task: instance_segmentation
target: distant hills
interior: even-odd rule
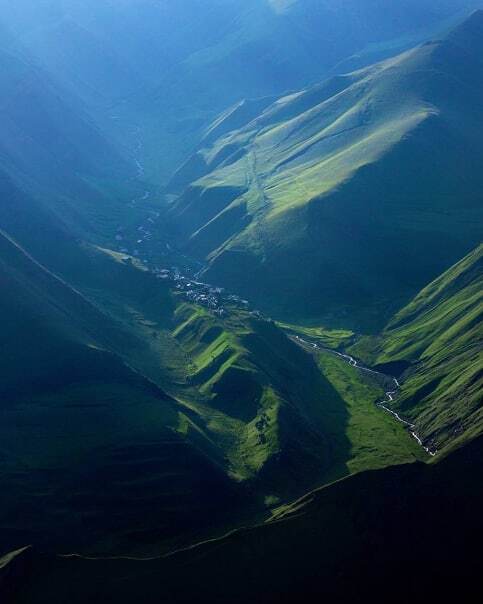
[[[84,235],[88,232],[102,236],[98,223],[107,212],[114,216],[121,211],[118,197],[122,199],[129,193],[122,192],[122,187],[133,189],[132,180],[136,173],[123,148],[108,141],[98,128],[83,102],[59,85],[20,44],[11,42],[6,50],[0,47],[0,82],[1,86],[0,105],[2,128],[0,135],[0,169],[15,185],[39,204]],[[9,205],[8,192],[4,189],[5,204]]]
[[[257,117],[248,112],[246,124],[234,130],[218,122],[219,139],[199,151],[180,171],[174,185],[184,191],[169,212],[179,239],[188,251],[207,262],[206,277],[238,290],[268,312],[336,323],[342,313],[349,313],[362,328],[372,326],[481,241],[481,172],[478,168],[483,158],[481,105],[483,98],[483,85],[480,56],[483,37],[483,12],[479,12],[442,40],[429,43],[387,61],[282,98],[265,108]]]
[[[133,144],[133,126],[141,127],[145,141],[144,156],[150,178],[156,183],[165,182],[196,144],[210,121],[225,108],[243,98],[283,93],[303,87],[324,77],[331,71],[340,72],[339,63],[346,70],[365,65],[409,47],[459,20],[473,7],[482,4],[477,0],[400,0],[396,3],[370,0],[344,2],[244,0],[163,0],[83,1],[69,0],[17,1],[1,0],[1,20],[58,85],[87,104],[104,129],[128,144]]]

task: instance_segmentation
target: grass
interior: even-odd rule
[[[392,417],[376,406],[376,403],[385,398],[383,385],[330,353],[319,353],[318,364],[321,372],[334,387],[345,403],[348,415],[346,422],[345,434],[351,444],[349,459],[344,462],[345,471],[339,467],[339,472],[334,468],[334,479],[349,473],[353,473],[426,459],[427,457],[413,438],[410,437],[406,429]],[[338,442],[337,428],[331,436],[332,442]]]
[[[397,422],[376,407],[375,403],[384,397],[384,387],[334,355],[323,353],[317,356],[317,365],[312,362],[311,357],[289,341],[274,327],[252,320],[244,313],[234,312],[225,320],[219,320],[207,311],[182,303],[175,312],[177,325],[173,333],[187,354],[191,383],[196,384],[204,398],[195,405],[213,439],[222,444],[227,456],[231,474],[239,480],[254,479],[274,457],[282,455],[297,431],[301,429],[297,464],[308,454],[314,460],[314,455],[320,467],[307,472],[307,479],[326,481],[351,473],[425,457],[415,442]],[[302,328],[284,325],[285,329],[319,339],[322,344],[337,347],[353,339],[350,331],[330,331],[319,328]],[[306,420],[319,435],[319,445],[305,431]],[[278,498],[283,492],[274,492],[265,496]],[[285,352],[283,361],[279,358],[277,347]],[[294,423],[289,429],[287,421]]]
[[[317,326],[294,325],[292,324],[281,322],[276,322],[281,328],[289,333],[293,333],[297,335],[308,337],[313,341],[322,346],[336,350],[338,350],[348,345],[353,341],[355,334],[351,330],[337,329],[333,329]]]
[[[483,246],[481,245],[420,292],[413,301],[397,314],[379,338],[362,340],[353,347],[351,351],[375,364],[397,367],[403,372],[403,388],[394,406],[416,424],[417,431],[428,442],[441,451],[461,444],[476,437],[483,430],[481,400],[482,375],[481,326],[483,307],[482,287],[483,271]]]

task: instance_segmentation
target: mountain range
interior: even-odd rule
[[[471,600],[481,557],[482,319],[483,12],[473,0],[332,1],[300,0],[136,0],[0,2],[0,354],[0,596],[11,603],[62,602],[317,602]]]
[[[32,54],[61,87],[89,105],[96,120],[112,137],[128,145],[136,143],[138,130],[142,131],[144,161],[149,178],[156,184],[166,182],[218,113],[243,98],[285,93],[316,81],[331,71],[342,72],[342,65],[361,66],[409,47],[460,20],[473,8],[481,5],[480,0],[400,0],[396,3],[374,0],[344,2],[305,0],[290,2],[273,0],[163,0],[104,0],[100,2],[68,0],[17,1],[1,0],[1,20],[28,52]]]

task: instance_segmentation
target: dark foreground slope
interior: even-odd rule
[[[152,543],[169,542],[197,531],[234,505],[235,489],[215,459],[209,457],[176,431],[182,416],[178,404],[157,385],[129,364],[128,352],[143,351],[145,346],[139,337],[131,333],[64,280],[44,267],[5,234],[0,234],[0,313],[2,365],[0,372],[1,421],[0,474],[2,493],[0,508],[0,542],[4,545],[34,541],[54,550],[74,547],[89,551],[149,549]],[[127,268],[116,275],[146,297],[151,292],[134,269]],[[114,263],[100,258],[92,261],[100,274],[117,272]],[[84,268],[89,269],[89,257],[87,253]]]
[[[428,446],[440,451],[459,445],[480,435],[483,429],[483,245],[480,246],[421,291],[413,301],[393,318],[380,338],[373,340],[363,340],[353,348],[354,354],[359,354],[371,362],[396,373],[402,383],[402,389],[392,406],[416,425],[416,429]]]
[[[479,11],[446,37],[359,72],[334,78],[320,85],[278,100],[241,128],[227,132],[199,152],[177,177],[177,187],[184,180],[186,188],[170,211],[180,243],[207,263],[206,276],[237,290],[272,313],[337,322],[350,313],[353,322],[365,328],[380,324],[402,303],[481,241],[483,136],[483,66],[482,61],[483,11]]]
[[[481,595],[480,568],[481,556],[483,486],[478,478],[482,471],[483,450],[481,438],[435,465],[414,464],[361,474],[311,493],[280,513],[274,520],[263,525],[238,531],[228,536],[164,558],[147,561],[121,560],[89,560],[77,557],[45,556],[34,550],[19,552],[3,560],[2,588],[15,604],[53,602],[91,603],[102,602],[130,603],[138,600],[146,604],[162,601],[171,603],[196,602],[318,602],[323,601],[420,603],[430,601],[477,601]]]

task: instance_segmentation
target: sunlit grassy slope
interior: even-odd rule
[[[0,24],[12,32],[14,41],[31,54],[61,88],[85,102],[101,125],[132,148],[138,144],[138,134],[141,130],[145,144],[141,150],[149,177],[156,182],[165,182],[196,145],[205,130],[218,113],[242,98],[272,94],[280,95],[323,77],[341,61],[348,61],[351,66],[364,65],[397,52],[445,27],[463,15],[480,0],[403,0],[382,5],[372,0],[352,0],[339,3],[335,11],[331,3],[309,0],[273,5],[266,0],[174,0],[106,1],[50,0],[43,2],[0,0]],[[0,47],[11,48],[10,40],[2,31]]]
[[[407,306],[394,317],[380,338],[372,341],[364,340],[354,347],[354,352],[399,373],[403,372],[402,378],[403,388],[394,405],[398,410],[416,424],[418,433],[435,448],[444,451],[466,443],[481,434],[483,427],[483,408],[481,394],[483,383],[483,327],[483,246],[481,245],[428,286]]]
[[[194,408],[201,414],[212,438],[222,446],[229,460],[231,473],[239,479],[256,478],[267,480],[273,491],[266,496],[283,494],[283,485],[289,488],[311,481],[326,481],[359,470],[414,459],[419,455],[418,449],[400,426],[375,407],[375,403],[383,394],[383,385],[368,379],[341,360],[327,353],[318,355],[314,359],[290,340],[273,324],[250,318],[239,312],[222,321],[203,310],[183,304],[176,311],[177,326],[174,335],[187,355],[189,383],[199,391]]]
[[[381,324],[399,304],[479,242],[481,235],[481,162],[483,158],[481,108],[483,85],[480,56],[483,33],[483,12],[478,12],[447,37],[355,73],[337,77],[312,88],[281,98],[243,126],[226,134],[199,152],[177,177],[177,188],[183,179],[186,188],[171,210],[171,218],[181,241],[192,252],[207,259],[209,277],[235,287],[272,313],[357,325],[370,328]],[[194,181],[190,183],[190,164]]]

